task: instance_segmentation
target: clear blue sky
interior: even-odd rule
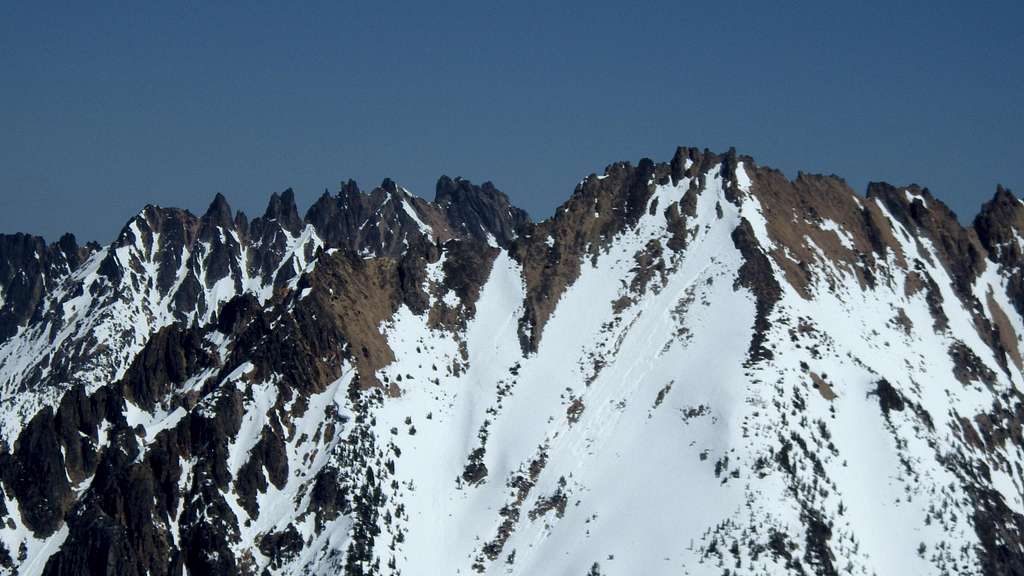
[[[927,185],[968,221],[999,182],[1024,193],[1024,12],[1019,3],[832,3],[636,2],[595,1],[574,3],[394,3],[390,2],[274,3],[74,3],[6,2],[0,9],[0,232],[29,231],[54,239],[63,231],[106,242],[147,202],[203,211],[217,191],[250,214],[261,213],[271,192],[294,187],[303,212],[316,196],[350,176],[369,189],[388,175],[428,200],[441,173],[493,181],[536,218],[548,217],[580,178],[616,160],[670,159],[676,145],[737,149],[792,175],[798,170],[841,174],[860,192],[870,179]]]

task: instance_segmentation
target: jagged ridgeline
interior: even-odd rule
[[[837,177],[802,174],[793,180],[744,156],[680,148],[669,163],[618,163],[584,179],[551,218],[535,224],[492,185],[441,177],[432,203],[387,180],[367,193],[350,180],[300,215],[291,191],[273,195],[264,215],[250,220],[218,195],[204,215],[148,205],[107,246],[0,234],[0,573],[27,575],[342,574],[716,574],[1024,574],[1023,465],[1024,205],[1001,187],[968,227],[926,189],[872,183],[861,197]]]

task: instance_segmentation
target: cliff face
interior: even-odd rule
[[[1022,445],[1024,205],[1002,187],[968,228],[924,188],[874,184],[860,197],[838,177],[801,174],[793,181],[746,156],[680,148],[669,163],[617,163],[585,179],[552,218],[534,224],[492,185],[442,177],[433,203],[413,196],[389,179],[366,194],[350,181],[300,215],[290,190],[272,197],[264,216],[250,220],[218,196],[201,218],[177,209],[146,207],[109,245],[80,247],[69,237],[52,246],[28,236],[0,236],[0,570],[21,574],[655,574],[1024,573]]]

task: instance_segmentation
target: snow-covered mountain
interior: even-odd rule
[[[107,245],[79,246],[70,235],[52,245],[26,235],[0,235],[0,574],[525,574],[1024,574],[1024,359],[1024,205],[1001,187],[968,228],[925,188],[872,184],[861,197],[837,177],[800,174],[794,181],[743,156],[680,148],[670,163],[618,163],[582,181],[551,219],[534,224],[492,185],[442,178],[431,203],[388,181],[366,194],[349,181],[300,217],[291,191],[272,196],[265,215],[250,221],[218,195],[204,216],[148,205]]]

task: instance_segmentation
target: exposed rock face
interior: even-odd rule
[[[1011,193],[1000,185],[993,199],[983,205],[980,213],[976,216],[973,227],[992,260],[1008,271],[1007,278],[1007,291],[1011,301],[1018,314],[1024,314],[1024,274],[1024,246],[1020,241],[1020,230],[1024,230],[1024,205]]]
[[[459,235],[471,237],[486,242],[490,236],[499,246],[506,247],[517,237],[517,232],[521,227],[529,222],[529,216],[524,211],[511,205],[506,195],[498,190],[491,182],[486,182],[481,186],[475,186],[470,182],[460,178],[452,179],[443,175],[437,182],[434,203],[443,210],[448,221]]]
[[[679,148],[670,162],[617,163],[583,181],[550,219],[534,224],[491,184],[441,177],[433,203],[413,196],[390,179],[364,194],[351,180],[320,199],[301,217],[291,190],[273,195],[264,214],[251,220],[218,195],[202,215],[147,205],[106,247],[15,235],[0,238],[0,574],[410,574],[433,573],[1024,574],[1024,375],[1020,350],[1024,321],[1024,205],[1002,187],[967,228],[926,189],[874,183],[862,198],[836,176],[801,174],[793,180],[738,153]]]
[[[655,179],[663,180],[668,172],[667,165],[655,165],[650,159],[643,159],[636,168],[627,162],[610,165],[601,177],[592,175],[579,184],[570,199],[556,210],[554,217],[525,230],[512,251],[523,266],[523,275],[527,288],[524,313],[519,322],[520,340],[525,352],[536,351],[545,325],[565,289],[578,278],[581,267],[590,262],[620,233],[634,225],[645,212],[648,200],[655,189]],[[657,212],[658,205],[650,208]]]
[[[23,234],[0,234],[0,343],[14,335],[18,328],[41,313],[41,307],[48,291],[78,267],[98,247],[94,245],[79,247],[74,236],[66,233],[56,244],[47,245],[42,238]]]
[[[404,189],[399,189],[391,180],[385,180],[381,185],[367,194],[360,193],[356,185],[351,181],[342,186],[341,192],[335,198],[325,194],[312,206],[307,214],[307,219],[330,245],[344,247],[357,252],[367,250],[372,253],[397,257],[402,254],[404,244],[410,237],[423,234],[418,221],[424,219],[435,220],[425,214],[427,203],[408,194]]]

